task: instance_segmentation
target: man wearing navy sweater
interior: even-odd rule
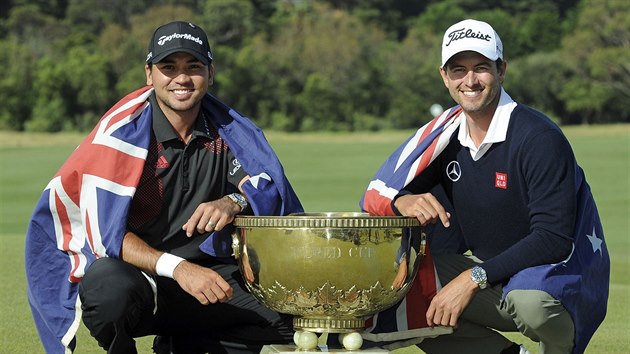
[[[540,344],[540,353],[581,353],[605,314],[608,290],[609,262],[597,211],[582,171],[577,164],[570,145],[558,126],[543,114],[513,100],[502,87],[507,67],[500,38],[488,23],[466,19],[450,27],[444,34],[440,74],[453,99],[461,108],[459,126],[444,149],[426,169],[407,184],[392,200],[393,210],[399,214],[417,217],[422,224],[440,222],[449,228],[451,216],[430,192],[432,186],[441,185],[453,206],[470,255],[434,255],[438,276],[443,286],[434,297],[426,314],[429,326],[449,326],[454,328],[453,334],[425,340],[417,346],[428,353],[528,353],[526,349],[502,336],[498,331],[518,331]],[[592,317],[584,317],[580,311],[590,312]]]

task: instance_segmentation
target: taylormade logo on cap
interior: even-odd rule
[[[166,36],[162,36],[158,39],[157,43],[161,46],[165,44],[165,42],[169,41],[175,38],[179,39],[179,38],[193,41],[203,46],[203,42],[199,37],[195,37],[187,33],[183,34],[177,33],[173,33],[173,34]]]
[[[498,59],[503,59],[503,50],[502,43],[498,35],[490,25],[484,22],[475,20],[468,19],[455,24],[448,28],[444,35],[442,45],[442,68],[450,58],[456,54],[465,51],[475,51],[494,61]]]

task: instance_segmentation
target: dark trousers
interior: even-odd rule
[[[182,290],[176,281],[169,278],[154,276],[157,287],[157,310],[154,314],[155,296],[148,280],[139,269],[121,260],[109,258],[101,258],[93,263],[87,271],[80,285],[79,294],[82,305],[84,323],[98,343],[110,353],[137,353],[134,338],[153,334],[167,337],[171,350],[179,348],[179,352],[188,353],[258,353],[264,344],[284,344],[293,342],[293,331],[290,316],[278,314],[262,305],[247,291],[237,265],[217,263],[206,265],[220,274],[233,287],[233,298],[225,303],[202,305],[192,296]]]

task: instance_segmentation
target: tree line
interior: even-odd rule
[[[454,105],[439,76],[441,36],[448,26],[467,17],[489,22],[502,37],[508,69],[504,86],[514,99],[544,112],[562,124],[630,122],[630,2],[623,0],[431,0],[427,1],[381,0],[11,0],[0,4],[0,63],[4,71],[0,78],[0,129],[19,131],[88,131],[106,110],[125,94],[145,85],[144,64],[149,39],[155,27],[172,20],[187,20],[198,24],[208,32],[217,74],[211,92],[264,128],[294,132],[324,130],[345,131],[415,128],[431,118],[430,107],[436,104],[446,108]]]

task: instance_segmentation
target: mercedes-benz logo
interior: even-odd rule
[[[458,181],[460,179],[461,175],[461,168],[458,162],[459,161],[452,161],[447,165],[446,172],[448,178],[454,182]]]

